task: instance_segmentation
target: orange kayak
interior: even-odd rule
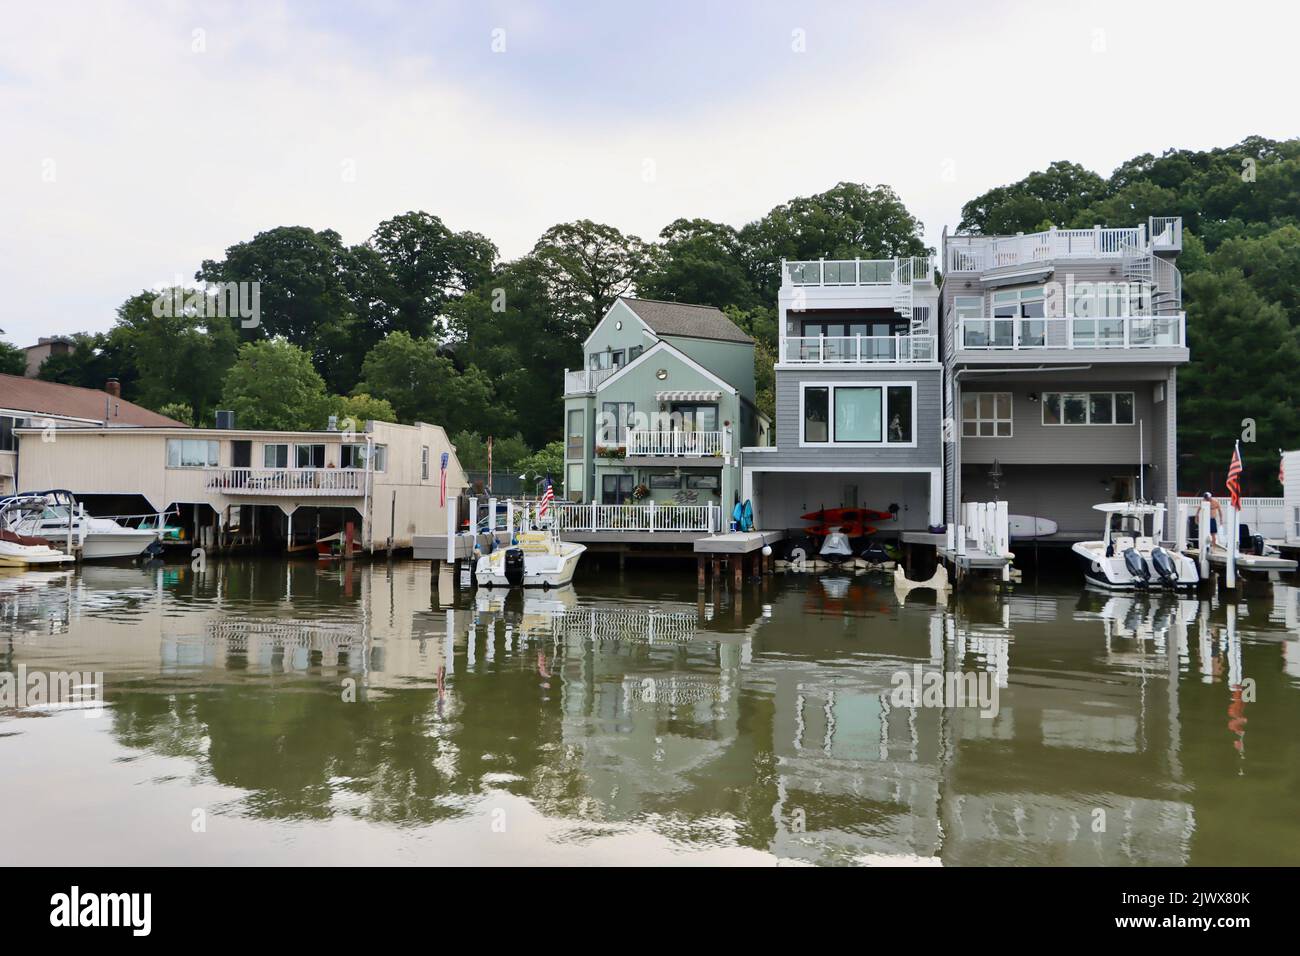
[[[873,526],[864,526],[861,521],[847,521],[839,523],[828,522],[805,529],[806,534],[817,536],[825,536],[837,530],[850,538],[854,538],[876,533],[878,529]]]
[[[860,508],[836,508],[832,509],[823,509],[802,515],[802,520],[813,521],[828,525],[844,525],[855,521],[859,523],[870,520],[891,520],[895,517],[891,512]]]

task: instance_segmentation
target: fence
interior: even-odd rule
[[[716,504],[684,505],[652,503],[623,505],[562,503],[556,506],[557,528],[562,531],[676,532],[717,532],[721,530],[721,507]]]
[[[1243,497],[1241,500],[1240,523],[1249,527],[1253,533],[1261,534],[1266,538],[1286,540],[1287,526],[1284,499],[1277,497]],[[1180,497],[1177,502],[1188,505],[1189,515],[1193,517],[1197,514],[1201,498],[1191,497]],[[1221,507],[1225,509],[1231,503],[1228,497],[1217,498]]]

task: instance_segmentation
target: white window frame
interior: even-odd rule
[[[292,467],[303,470],[318,470],[326,467],[328,460],[327,444],[323,442],[299,442],[294,444],[293,461]],[[301,449],[314,449],[319,447],[321,451],[321,465],[298,465]],[[309,452],[309,457],[314,457],[314,452]]]
[[[1138,418],[1135,392],[1126,390],[1077,390],[1073,391],[1045,391],[1040,395],[1041,413],[1040,421],[1043,427],[1051,428],[1058,427],[1135,427]],[[1049,395],[1055,395],[1062,398],[1066,395],[1083,395],[1087,397],[1085,404],[1087,422],[1069,423],[1063,421],[1050,423],[1046,421],[1046,412]],[[1112,396],[1112,414],[1114,414],[1116,398],[1121,395],[1128,395],[1132,401],[1133,420],[1126,423],[1111,422],[1097,423],[1091,422],[1092,396],[1106,394]],[[1063,404],[1060,417],[1064,418]]]
[[[960,436],[962,440],[981,438],[999,438],[1008,439],[1014,437],[1015,400],[1012,392],[969,391],[960,393]],[[978,398],[983,395],[993,395],[994,412],[992,418],[984,418],[980,413]],[[1008,417],[1004,419],[997,416],[998,396],[1007,396],[1009,410]],[[965,401],[967,397],[975,397],[975,418],[967,419],[965,415]],[[994,435],[979,435],[980,425],[987,422],[993,423]],[[965,426],[968,421],[976,424],[976,434],[968,436],[965,432]],[[997,434],[999,424],[1004,423],[1009,426],[1009,433],[1004,435]]]
[[[180,469],[217,468],[220,462],[220,445],[217,439],[196,439],[168,438],[165,445],[166,467]],[[206,446],[204,450],[204,464],[184,464],[184,447],[186,443],[195,444],[201,443]],[[171,449],[174,443],[178,444],[180,448],[178,455],[178,463],[173,465],[171,461]]]
[[[800,381],[799,386],[799,446],[805,448],[871,448],[876,449],[893,448],[902,449],[918,447],[919,422],[917,415],[917,380],[890,381],[886,380],[864,381]],[[839,442],[834,440],[835,388],[880,388],[882,401],[881,414],[881,440],[876,442]],[[889,387],[908,387],[911,392],[911,407],[912,437],[910,442],[893,442],[888,440],[888,391]],[[828,403],[828,440],[824,442],[809,442],[804,439],[805,395],[809,388],[829,388]]]
[[[430,479],[430,447],[426,445],[421,445],[421,480],[426,481]]]
[[[289,443],[263,443],[263,469],[278,469],[291,467],[289,449],[290,447]],[[270,449],[284,449],[284,465],[274,464],[267,464],[267,455]]]

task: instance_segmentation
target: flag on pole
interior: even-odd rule
[[[1281,485],[1285,486],[1285,460],[1283,455],[1279,465],[1278,480]]]
[[[487,489],[489,493],[492,491],[492,467],[493,445],[493,438],[489,435],[487,439],[487,463],[488,467],[487,482]]]
[[[449,460],[449,453],[445,452],[441,453],[440,474],[440,506],[445,508],[446,502],[446,477]]]
[[[538,513],[539,518],[547,515],[549,507],[554,498],[553,485],[551,480],[547,478],[544,485],[544,492],[541,501]]]
[[[1240,479],[1243,470],[1243,466],[1239,450],[1239,443],[1234,443],[1234,451],[1228,471],[1226,486],[1230,494],[1232,507],[1236,510],[1240,511],[1241,484]]]

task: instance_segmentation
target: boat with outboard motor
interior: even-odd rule
[[[43,497],[16,495],[0,500],[0,567],[26,567],[55,565],[73,560],[73,555],[57,549],[48,538],[23,533],[20,529],[30,516],[41,514],[47,504]]]
[[[113,519],[90,516],[69,490],[56,489],[26,493],[17,497],[44,502],[43,508],[25,507],[10,529],[21,535],[44,538],[56,543],[69,542],[72,550],[79,553],[82,560],[108,560],[134,558],[146,553],[154,554],[161,553],[162,548],[157,530],[125,527]]]
[[[477,534],[473,552],[480,555],[475,562],[475,582],[482,587],[530,587],[553,588],[569,584],[572,580],[579,560],[586,549],[586,545],[560,540],[554,513],[544,513],[540,503],[536,508],[525,507],[522,513],[519,532],[512,532],[509,545],[498,545],[497,530],[489,526],[485,530],[488,536],[488,551],[481,554]]]
[[[1101,540],[1076,542],[1072,549],[1082,564],[1087,584],[1113,590],[1132,590],[1156,588],[1184,589],[1196,587],[1201,579],[1195,562],[1185,554],[1162,545],[1165,513],[1165,505],[1142,502],[1120,502],[1094,505],[1094,509],[1105,514],[1103,533]]]

